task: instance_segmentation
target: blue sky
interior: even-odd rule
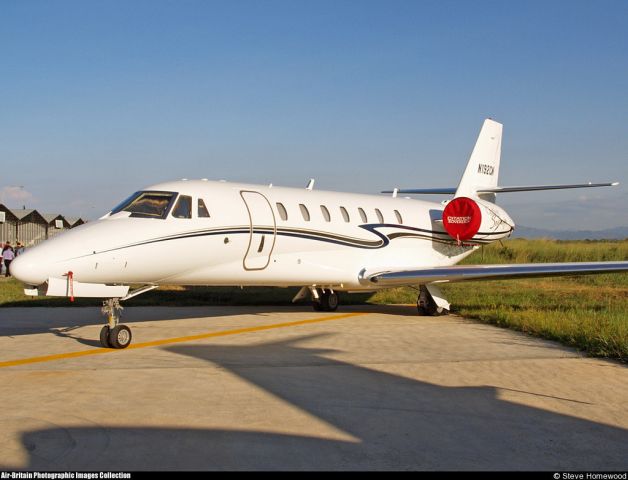
[[[136,189],[165,180],[200,177],[302,187],[314,176],[317,188],[375,193],[393,187],[436,187],[457,185],[484,118],[491,117],[505,124],[500,184],[509,185],[618,180],[624,184],[615,188],[501,196],[498,200],[519,224],[549,228],[603,229],[628,224],[628,1],[599,1],[325,1],[134,1],[4,0],[0,2],[0,202],[95,219]]]

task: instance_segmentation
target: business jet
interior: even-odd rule
[[[618,183],[498,187],[502,134],[502,124],[486,118],[458,188],[393,190],[381,192],[389,196],[317,191],[312,179],[306,188],[290,188],[201,180],[184,180],[157,184],[136,192],[97,221],[90,222],[48,240],[19,256],[11,265],[12,274],[26,285],[25,292],[29,295],[102,298],[107,322],[100,334],[101,345],[108,348],[126,348],[132,341],[131,329],[120,323],[120,302],[163,285],[259,286],[302,287],[293,301],[310,298],[315,310],[334,311],[339,305],[339,292],[361,292],[402,285],[419,286],[417,304],[419,315],[439,315],[451,309],[437,285],[446,282],[628,271],[628,261],[549,264],[527,264],[460,266],[455,265],[479,247],[511,236],[516,225],[507,213],[495,203],[497,193],[610,186]],[[437,203],[408,198],[410,194],[453,194],[453,199]]]

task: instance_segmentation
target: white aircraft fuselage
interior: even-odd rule
[[[466,243],[457,242],[444,229],[442,221],[443,204],[390,196],[357,194],[200,180],[183,180],[150,186],[141,192],[171,192],[175,194],[163,218],[135,216],[127,211],[107,214],[99,220],[82,225],[25,252],[13,268],[13,274],[27,284],[40,285],[52,278],[65,279],[70,271],[75,282],[103,284],[316,286],[344,290],[374,289],[374,285],[361,281],[363,268],[402,268],[412,266],[451,266],[472,252],[476,245],[507,237],[512,233],[515,224],[498,206],[499,221],[491,221]],[[174,206],[181,196],[191,197],[190,218],[175,218]],[[206,208],[199,210],[199,199]]]

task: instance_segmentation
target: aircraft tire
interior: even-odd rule
[[[123,349],[129,346],[132,340],[132,336],[130,328],[125,325],[118,325],[110,330],[109,337],[109,341],[112,348],[119,349]]]
[[[101,329],[100,334],[100,341],[101,345],[105,348],[111,348],[111,345],[109,339],[110,329],[108,325],[106,325]]]
[[[339,297],[336,292],[332,292],[326,291],[321,295],[320,302],[321,307],[322,311],[336,311],[338,307],[339,303]]]
[[[422,304],[419,302],[417,302],[417,308],[419,316],[438,316],[445,315],[449,314],[449,310],[442,307],[437,306],[433,300],[430,300],[427,305]]]

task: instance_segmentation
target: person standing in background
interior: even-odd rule
[[[4,262],[6,268],[5,277],[10,277],[10,265],[14,258],[15,258],[15,254],[13,248],[10,243],[11,242],[6,242],[2,252],[2,258]]]

